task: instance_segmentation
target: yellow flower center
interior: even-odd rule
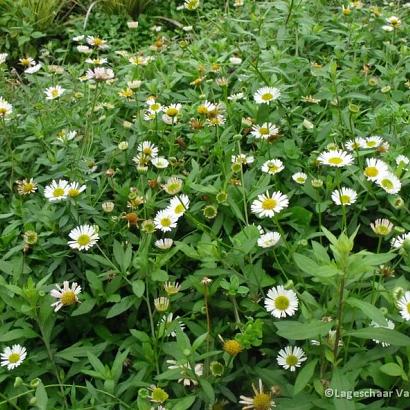
[[[296,180],[298,183],[304,183],[305,181],[306,180],[302,177],[297,177]]]
[[[375,167],[367,167],[364,172],[365,175],[369,177],[376,177],[379,173],[378,169]]]
[[[167,185],[167,190],[170,192],[176,192],[180,190],[181,186],[179,183],[175,182],[173,183],[171,183]]]
[[[263,393],[257,393],[253,398],[253,408],[256,410],[270,410],[272,402],[271,401],[271,397],[269,394],[265,393],[261,392]]]
[[[166,114],[171,117],[176,116],[178,114],[178,110],[176,108],[172,107],[167,109]]]
[[[161,225],[164,227],[170,227],[172,223],[171,219],[167,217],[161,220]]]
[[[273,95],[270,93],[264,93],[261,97],[262,100],[265,101],[269,101],[273,99]]]
[[[0,114],[1,116],[5,116],[6,112],[7,114],[7,109],[4,107],[0,107]]]
[[[381,186],[387,189],[393,189],[394,186],[392,182],[388,179],[382,179],[380,182]]]
[[[80,193],[80,191],[78,189],[72,188],[70,190],[69,188],[68,195],[71,197],[75,197],[79,195]]]
[[[20,61],[23,66],[29,66],[31,62],[30,59],[26,58],[22,58],[24,59],[20,59],[22,60]]]
[[[268,198],[268,199],[263,200],[262,205],[262,209],[267,210],[272,210],[277,207],[277,202],[276,200],[272,198]]]
[[[296,366],[294,365],[298,364],[298,358],[294,355],[288,355],[286,358],[286,363],[290,366]]]
[[[64,188],[58,187],[54,189],[53,194],[54,197],[59,197],[64,196],[65,192]]]
[[[262,135],[268,135],[269,133],[269,129],[265,127],[261,127],[259,130],[259,133]]]
[[[81,246],[87,246],[91,241],[91,239],[89,235],[87,234],[81,234],[77,239],[77,243]]]
[[[341,203],[344,204],[349,204],[351,201],[351,197],[348,195],[341,195],[340,198]]]
[[[366,146],[371,148],[377,145],[377,142],[375,141],[367,141],[366,144]]]
[[[98,38],[94,38],[93,41],[93,45],[98,46],[96,47],[100,46],[104,44],[104,40],[101,40],[103,39],[96,37]]]
[[[20,354],[16,353],[15,351],[14,353],[10,354],[8,358],[9,363],[17,363],[20,359]]]
[[[239,342],[235,340],[229,340],[225,341],[223,346],[223,350],[231,356],[235,356],[241,352],[243,348]]]
[[[150,104],[150,109],[153,111],[158,111],[160,108],[161,107],[159,103],[155,103],[151,105]]]
[[[380,225],[375,229],[376,233],[382,236],[388,235],[390,231],[388,227],[384,225]]]
[[[28,182],[22,185],[22,189],[24,193],[28,193],[32,192],[33,188],[34,188],[34,184],[32,183]]]
[[[333,158],[329,158],[328,162],[331,164],[336,165],[341,165],[339,164],[343,163],[343,159],[339,157],[331,157]]]
[[[207,114],[208,110],[206,106],[202,105],[198,107],[197,112],[200,114]]]
[[[59,92],[58,89],[52,89],[51,92],[52,97],[54,97],[54,98],[59,96]]]
[[[269,165],[268,166],[269,172],[270,172],[274,173],[278,171],[279,167],[275,166],[277,165],[271,164]]]
[[[64,291],[61,296],[60,299],[61,304],[67,306],[65,305],[70,305],[75,304],[77,300],[76,297],[75,292],[72,290],[66,290],[68,291]]]
[[[406,307],[407,307],[407,311],[410,315],[410,302],[409,302]]]
[[[286,310],[289,307],[290,303],[289,299],[287,296],[281,295],[277,297],[274,302],[275,308],[282,311]]]
[[[185,208],[183,205],[184,204],[180,204],[178,205],[174,208],[174,212],[177,214],[180,214],[184,212]]]

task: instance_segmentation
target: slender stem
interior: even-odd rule
[[[340,281],[339,292],[338,312],[337,317],[337,323],[335,339],[335,343],[333,352],[334,358],[334,367],[337,367],[337,358],[338,352],[339,342],[341,335],[342,325],[343,313],[343,309],[344,299],[343,301],[344,293],[345,279],[345,275],[344,273]]]
[[[41,337],[46,348],[49,358],[50,361],[53,365],[55,373],[62,396],[64,403],[64,408],[68,409],[68,405],[63,385],[62,381],[60,377],[58,368],[56,364],[55,363],[53,354],[48,340],[46,337],[39,317],[37,311],[36,312],[36,319],[39,329],[40,329]]]
[[[247,201],[245,188],[244,183],[244,177],[243,168],[241,164],[240,174],[241,176],[241,189],[243,200],[243,204],[245,219],[246,225],[249,225],[248,211],[247,206]],[[241,155],[241,149],[239,141],[237,141],[238,151],[239,155]]]
[[[288,13],[285,23],[285,25],[286,27],[288,23],[292,14],[294,4],[294,0],[291,0]]]
[[[235,296],[231,296],[231,300],[233,305],[235,318],[236,323],[240,325],[241,324],[241,320],[240,319],[238,305]]]
[[[149,317],[151,332],[152,337],[154,346],[154,355],[155,363],[157,374],[158,376],[160,373],[157,349],[157,339],[153,317],[153,313],[152,312],[150,299],[149,288],[148,277],[146,277],[145,285],[146,291],[146,298],[145,298],[147,306]]]

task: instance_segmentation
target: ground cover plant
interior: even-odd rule
[[[56,36],[35,50],[24,39],[21,56],[0,53],[0,196],[0,409],[174,409],[400,409],[409,408],[410,234],[409,200],[410,71],[409,26],[410,2],[261,1],[237,0],[222,2],[188,0],[168,3],[136,21],[95,10],[71,17]]]

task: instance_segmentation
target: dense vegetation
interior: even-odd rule
[[[110,1],[92,2],[19,0],[1,3],[0,82],[0,306],[2,331],[0,335],[0,409],[174,409],[349,409],[407,409],[409,400],[410,243],[409,190],[410,3],[302,1]]]

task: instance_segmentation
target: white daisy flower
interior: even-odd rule
[[[86,63],[96,65],[103,65],[108,63],[108,62],[107,58],[98,58],[90,59],[92,58],[87,58],[85,61]]]
[[[57,283],[56,288],[51,290],[50,295],[58,300],[51,305],[54,309],[55,313],[56,312],[65,306],[69,306],[75,304],[79,302],[78,297],[81,291],[81,286],[74,282],[70,285],[68,281],[64,281],[62,289]]]
[[[173,240],[170,238],[164,238],[156,241],[155,242],[155,246],[160,249],[163,250],[169,249],[173,244]]]
[[[8,53],[0,53],[0,65],[4,63],[7,59],[8,55]]]
[[[386,19],[387,22],[392,29],[396,29],[401,26],[401,21],[398,17],[394,16],[391,16]]]
[[[99,49],[105,49],[109,48],[109,47],[106,40],[104,40],[98,37],[91,36],[87,36],[86,41],[88,44]]]
[[[151,159],[152,166],[153,164],[156,168],[161,169],[167,168],[169,164],[169,162],[166,158],[162,157],[156,157]]]
[[[33,58],[29,57],[24,57],[19,59],[19,64],[25,67],[29,67],[34,66],[36,65],[36,61]]]
[[[251,135],[253,135],[256,139],[260,139],[269,140],[274,138],[278,136],[279,132],[279,128],[274,124],[270,123],[264,123],[261,125],[256,125],[252,127]]]
[[[148,107],[148,111],[153,114],[156,114],[162,111],[163,109],[162,105],[156,101],[154,97],[151,97],[147,99],[146,103]]]
[[[180,192],[183,186],[183,181],[179,178],[174,176],[169,178],[168,179],[166,183],[162,185],[162,187],[167,194],[171,195],[175,195]]]
[[[265,392],[263,386],[262,381],[263,380],[259,379],[258,388],[252,383],[252,388],[255,395],[251,397],[247,397],[243,395],[240,396],[239,404],[243,404],[242,410],[273,410],[276,406],[275,402],[272,399],[271,392]]]
[[[392,247],[396,249],[398,249],[402,248],[405,243],[405,242],[409,244],[410,244],[410,232],[408,232],[404,234],[392,239],[391,244]]]
[[[73,198],[78,196],[82,192],[86,189],[86,185],[81,185],[77,182],[71,182],[67,187],[67,194],[68,196]]]
[[[264,194],[258,195],[258,199],[253,201],[251,207],[251,211],[255,214],[260,218],[265,217],[273,217],[277,213],[288,207],[289,201],[287,195],[281,193],[280,191],[274,192],[270,195],[268,191]]]
[[[72,40],[76,42],[80,42],[80,41],[84,40],[85,36],[86,35],[79,35],[72,38]]]
[[[401,187],[401,183],[399,178],[395,175],[389,171],[385,171],[387,172],[382,173],[376,181],[376,184],[383,188],[387,193],[392,194],[396,194],[400,191]]]
[[[288,346],[278,352],[277,361],[280,366],[287,370],[295,371],[297,367],[300,367],[303,361],[308,360],[304,352],[300,347],[294,346]]]
[[[59,85],[55,85],[57,86],[53,86],[48,88],[43,92],[46,94],[46,99],[48,100],[52,100],[60,97],[65,91],[66,90]]]
[[[385,173],[388,171],[388,167],[386,163],[381,160],[374,158],[369,158],[367,159],[366,160],[366,167],[363,172],[367,179],[371,181],[376,181],[380,176],[380,175]]]
[[[45,198],[46,198],[51,202],[55,202],[63,200],[67,198],[68,194],[68,188],[69,184],[68,181],[60,179],[58,182],[54,180],[49,185],[45,187],[44,194]]]
[[[190,11],[196,10],[200,5],[200,0],[185,0],[184,4],[184,8]]]
[[[261,167],[262,172],[267,173],[271,175],[274,175],[280,172],[284,169],[284,166],[282,161],[278,159],[267,160]]]
[[[171,198],[169,206],[166,209],[173,214],[178,218],[182,216],[185,212],[188,208],[189,210],[190,201],[187,195],[183,194],[178,196]]]
[[[268,292],[266,297],[264,301],[265,309],[269,312],[275,317],[280,318],[288,316],[293,316],[298,309],[298,299],[296,294],[293,290],[289,290],[285,289],[282,285],[276,287],[272,287]]]
[[[306,182],[307,178],[307,174],[306,174],[302,172],[297,172],[292,175],[292,179],[297,183],[302,185]]]
[[[176,332],[173,330],[169,331],[171,326],[176,323],[183,333],[185,329],[185,325],[180,316],[173,317],[173,313],[171,312],[167,314],[162,316],[160,322],[159,320],[158,326],[163,327],[161,334],[162,333],[166,333],[168,337],[169,336],[176,337]]]
[[[179,103],[173,103],[175,104],[170,104],[170,105],[163,108],[163,113],[169,117],[174,118],[180,114],[182,109],[182,105]]]
[[[27,74],[33,74],[37,72],[41,69],[42,65],[42,63],[39,63],[34,66],[28,68],[23,71]]]
[[[208,115],[216,111],[217,109],[217,105],[206,100],[197,108],[197,112],[200,114]]]
[[[7,370],[11,370],[21,365],[25,358],[26,358],[27,354],[26,348],[18,344],[16,344],[11,347],[6,347],[3,351],[0,356],[1,362],[1,366],[7,366]]]
[[[256,91],[254,95],[254,99],[257,104],[269,104],[273,101],[278,99],[279,98],[281,94],[279,89],[278,88],[270,87],[262,87]]]
[[[370,324],[371,327],[378,328],[384,328],[392,330],[395,328],[395,324],[391,320],[387,320],[387,326],[382,326],[377,323],[378,322],[372,321]],[[384,347],[386,347],[390,345],[390,343],[385,342],[381,342],[381,341],[376,339],[372,339],[375,343],[380,344]]]
[[[410,321],[410,291],[406,291],[404,295],[401,297],[397,303],[397,305],[400,311],[400,315],[407,321]]]
[[[349,151],[356,151],[360,149],[360,148],[364,148],[365,144],[365,142],[364,138],[358,137],[356,139],[350,140],[345,143],[345,148]]]
[[[382,145],[384,141],[382,137],[378,136],[368,136],[370,137],[366,137],[364,140],[363,148],[372,149],[372,148],[376,148]]]
[[[114,78],[114,74],[113,70],[108,68],[102,67],[96,67],[93,69],[88,69],[86,73],[86,78],[89,80],[102,81],[106,81],[110,80]]]
[[[398,155],[395,160],[397,166],[401,166],[402,168],[407,170],[407,166],[410,162],[410,159],[407,157],[403,155]]]
[[[331,197],[333,201],[336,205],[346,206],[351,205],[356,202],[357,197],[357,193],[353,190],[349,188],[343,187],[339,190],[337,189],[333,191]]]
[[[245,165],[250,164],[254,162],[254,156],[245,154],[239,154],[237,155],[232,155],[231,158],[231,162],[234,164],[240,164]]]
[[[85,45],[79,45],[76,47],[78,52],[86,54],[88,54],[92,53],[92,49],[89,47]]]
[[[158,149],[152,142],[148,141],[144,141],[138,145],[137,150],[139,152],[150,158],[156,158],[158,155]]]
[[[168,232],[172,230],[174,228],[176,228],[178,219],[175,215],[168,210],[166,209],[167,210],[162,210],[157,213],[154,219],[154,221],[155,227],[163,232]]]
[[[243,99],[244,97],[244,93],[240,92],[239,93],[235,93],[230,95],[229,97],[228,95],[228,100],[233,101],[238,101]]]
[[[12,105],[7,102],[3,97],[0,97],[0,118],[5,119],[12,113],[13,109]]]
[[[334,167],[339,167],[348,166],[353,163],[353,156],[348,153],[342,150],[330,150],[320,154],[317,160],[322,165],[326,165]]]
[[[274,246],[280,241],[281,235],[277,232],[268,232],[263,234],[258,238],[257,243],[259,247],[265,248],[269,248]]]
[[[375,222],[370,224],[370,226],[373,231],[376,235],[385,236],[391,233],[392,230],[394,226],[388,219],[384,218],[382,219],[376,219]]]
[[[99,238],[98,231],[92,226],[87,224],[83,225],[77,227],[70,231],[69,236],[72,240],[68,241],[69,246],[73,249],[77,249],[81,251],[84,250],[88,250],[92,247],[98,242]]]

